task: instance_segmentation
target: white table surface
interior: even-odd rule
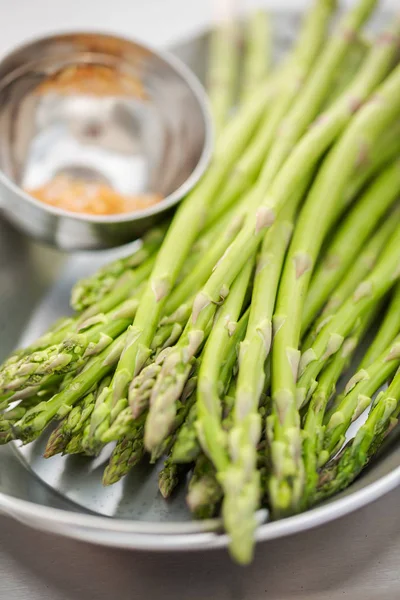
[[[310,532],[259,545],[254,563],[246,569],[234,566],[225,552],[173,554],[156,554],[110,550],[36,532],[5,518],[0,518],[0,598],[10,600],[93,600],[119,599],[172,600],[292,600],[334,600],[345,598],[356,600],[395,600],[400,597],[400,489],[371,505],[349,516]],[[138,38],[155,45],[167,45],[188,37],[207,26],[215,12],[215,0],[67,0],[0,0],[0,55],[26,39],[51,32],[78,29],[104,30]],[[244,10],[259,5],[289,9],[306,3],[302,0],[235,0]],[[400,8],[400,0],[385,0],[381,5],[386,8]]]

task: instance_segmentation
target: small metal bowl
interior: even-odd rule
[[[0,61],[0,200],[5,216],[27,234],[66,250],[105,248],[134,240],[163,217],[195,184],[207,166],[212,151],[212,129],[205,92],[197,79],[186,66],[169,54],[157,52],[133,41],[96,33],[76,33],[45,37],[19,48]],[[59,174],[77,178],[81,181],[105,183],[118,193],[132,196],[147,193],[160,194],[163,200],[141,211],[100,216],[70,212],[42,202],[26,192],[46,184]],[[73,68],[82,73],[82,69],[102,69],[115,74],[115,85],[88,92],[83,78],[81,87],[64,88],[52,84]],[[121,89],[119,77],[125,78],[125,88]]]

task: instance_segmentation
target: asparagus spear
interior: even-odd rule
[[[126,300],[134,296],[139,297],[143,290],[145,281],[150,274],[155,261],[155,254],[133,271],[127,271],[120,276],[110,291],[102,298],[98,301],[94,303],[81,314],[78,321],[79,325],[99,314],[108,313]]]
[[[241,347],[234,424],[229,440],[232,464],[231,466],[224,450],[223,435],[219,424],[218,399],[215,386],[208,386],[207,393],[202,397],[200,387],[198,399],[199,420],[197,425],[203,447],[215,464],[225,492],[223,511],[225,525],[231,536],[231,550],[239,560],[246,560],[251,554],[253,532],[255,525],[254,515],[259,499],[259,474],[256,469],[257,457],[257,445],[261,431],[261,426],[257,413],[258,402],[264,385],[264,362],[269,350],[271,335],[271,321],[280,271],[292,226],[291,222],[296,204],[294,201],[291,206],[265,237],[255,279],[249,323],[245,339]],[[204,358],[201,370],[208,373],[211,380],[212,367]],[[209,357],[215,357],[216,352],[212,350]]]
[[[67,425],[69,418],[69,414],[60,421],[49,437],[43,456],[45,458],[49,458],[59,453],[63,453],[65,450],[72,436],[71,427]],[[91,406],[93,405],[94,394],[90,393],[84,400],[80,402],[72,409],[70,414],[73,413],[72,419],[75,420],[76,412],[81,408],[79,404],[84,403],[86,399]]]
[[[165,454],[169,454],[174,444],[180,430],[186,420],[196,401],[198,374],[198,363],[197,363],[192,375],[185,386],[179,402],[178,402],[176,415],[174,421],[170,427],[169,433],[160,444],[153,449],[151,453],[151,463],[154,463]]]
[[[170,352],[165,360],[152,392],[149,412],[146,423],[145,434],[145,444],[147,449],[151,450],[163,440],[169,427],[169,423],[175,418],[176,404],[190,371],[190,363],[196,355],[205,338],[205,329],[216,308],[211,305],[209,313],[201,320],[192,318],[184,334],[180,339],[176,347]],[[199,394],[211,394],[215,398],[217,391],[219,364],[215,354],[220,357],[224,349],[224,345],[239,316],[242,306],[252,270],[252,262],[250,262],[239,275],[226,301],[222,306],[217,321],[214,325],[212,335],[207,344],[207,348],[214,348],[210,351],[206,349],[202,358],[199,376]]]
[[[189,482],[188,491],[186,498],[187,503],[191,512],[196,518],[205,519],[214,517],[221,502],[223,495],[222,489],[217,479],[215,467],[206,455],[202,454],[197,459],[191,478]]]
[[[396,229],[390,239],[376,266],[365,280],[361,282],[353,294],[341,307],[329,322],[322,329],[314,341],[312,346],[303,354],[300,366],[300,377],[298,383],[298,401],[301,406],[306,402],[314,386],[315,379],[329,357],[333,355],[340,347],[358,319],[363,319],[368,311],[379,302],[384,295],[395,283],[400,276],[399,262],[400,248],[400,229]]]
[[[151,458],[151,462],[154,462],[164,454],[169,451],[175,441],[176,433],[185,421],[195,401],[195,390],[197,383],[197,365],[196,363],[191,377],[185,386],[177,406],[177,412],[174,421],[170,424],[169,435],[152,451]],[[123,438],[140,426],[142,432],[147,413],[145,413],[136,418],[133,417],[132,412],[128,406],[121,411],[110,427],[102,433],[100,441],[106,443]]]
[[[322,47],[330,17],[336,6],[336,2],[331,0],[316,0],[313,7],[305,18],[297,44],[282,69],[282,74],[279,83],[279,96],[265,116],[256,134],[255,138],[240,158],[230,179],[227,183],[216,203],[211,209],[211,213],[208,217],[208,222],[212,222],[241,196],[255,181],[261,169],[267,155],[277,137],[280,124],[302,88]]]
[[[348,486],[360,473],[380,447],[387,435],[398,422],[400,393],[400,371],[398,370],[387,390],[379,395],[374,403],[365,423],[361,427],[354,438],[345,446],[340,454],[322,471],[319,481],[319,488],[316,497],[317,502],[326,498]]]
[[[379,96],[384,103],[378,107],[375,101],[369,102],[361,109],[324,163],[318,174],[298,221],[286,261],[280,285],[274,322],[276,332],[272,357],[272,383],[273,397],[274,441],[271,445],[271,454],[275,472],[270,481],[270,498],[276,515],[299,510],[304,487],[304,468],[301,457],[300,424],[296,401],[296,381],[300,357],[299,346],[301,319],[304,300],[312,270],[332,218],[335,214],[335,205],[340,198],[351,175],[360,146],[360,138],[365,143],[372,144],[400,112],[400,102],[397,95],[400,90],[400,70],[398,67],[379,88]],[[326,353],[329,335],[321,352],[315,354],[319,360],[314,360],[299,384],[299,395],[302,403],[310,386],[310,371],[315,378],[325,360],[334,352],[333,341],[329,347],[330,353]],[[335,332],[340,331],[345,323],[335,321]],[[358,311],[365,302],[351,303]],[[319,208],[323,198],[324,204],[323,212]],[[354,320],[346,324],[352,328]],[[320,368],[314,372],[317,363]]]
[[[84,424],[81,431],[79,431],[73,434],[67,444],[63,453],[67,455],[79,454],[84,455],[88,457],[97,457],[101,450],[103,446],[89,447],[86,442],[90,418],[90,414],[87,420]]]
[[[351,295],[355,290],[360,282],[364,280],[368,274],[374,267],[383,249],[394,232],[398,225],[398,219],[400,214],[400,210],[395,210],[383,223],[355,260],[353,264],[330,297],[323,310],[320,317],[315,321],[306,338],[302,344],[302,350],[304,351],[311,347],[313,342],[320,331],[338,309]],[[381,351],[385,348],[381,347]]]
[[[397,284],[394,289],[387,309],[382,321],[379,324],[379,328],[369,346],[367,351],[357,369],[362,372],[366,368],[372,364],[384,352],[400,331],[399,312],[399,284]],[[336,397],[332,403],[325,419],[327,422],[340,405],[343,399],[343,394]],[[388,225],[390,225],[393,232],[398,225],[398,219],[394,220],[389,220],[384,224],[389,230]]]
[[[43,335],[28,346],[14,352],[4,364],[0,368],[0,372],[11,366],[15,366],[16,363],[38,351],[61,344],[66,338],[86,328],[89,322],[94,323],[104,321],[104,315],[113,311],[111,318],[116,318],[115,315],[124,307],[134,306],[132,296],[140,297],[141,284],[150,273],[155,257],[144,262],[134,273],[129,271],[122,274],[113,287],[103,298],[93,304],[79,316],[75,316],[62,319],[52,327]],[[126,314],[130,315],[129,310]]]
[[[338,451],[345,441],[345,433],[350,425],[369,405],[373,395],[389,378],[395,371],[400,363],[400,336],[397,336],[394,341],[382,354],[379,358],[366,368],[357,372],[348,383],[345,390],[345,394],[340,403],[327,422],[325,429],[323,448],[319,456],[319,465],[323,465]]]
[[[9,367],[14,365],[25,357],[37,351],[48,347],[48,346],[61,343],[67,335],[74,331],[77,323],[77,317],[67,317],[59,320],[40,337],[26,347],[15,350],[0,367],[0,373]]]
[[[114,484],[127,474],[130,470],[140,462],[144,456],[143,427],[138,427],[129,434],[123,437],[116,445],[111,455],[107,466],[103,475],[103,485],[108,486]]]
[[[248,560],[252,552],[254,530],[256,526],[255,515],[260,499],[260,475],[257,469],[257,447],[262,431],[261,417],[258,412],[259,401],[265,384],[265,362],[270,350],[272,338],[272,318],[280,275],[293,227],[295,202],[292,206],[283,211],[275,224],[265,235],[257,265],[257,269],[254,282],[248,327],[245,338],[240,347],[238,376],[232,429],[229,435],[230,465],[220,476],[224,490],[223,513],[225,526],[231,537],[231,553],[241,561]]]
[[[171,458],[172,462],[181,463],[191,463],[199,456],[200,450],[200,446],[197,437],[196,427],[197,417],[197,404],[194,404],[190,409],[185,421],[178,432],[171,451]],[[221,396],[225,394],[237,361],[238,347],[245,334],[248,322],[249,310],[247,310],[239,321],[232,336],[226,345],[226,353],[224,358],[221,362],[221,368],[219,374],[218,391],[218,395]],[[225,396],[224,404],[227,402],[227,397]]]
[[[8,392],[0,396],[0,410],[5,410],[16,402],[33,400],[41,395],[45,395],[50,397],[62,389],[69,376],[53,375],[43,379],[42,384],[27,387],[21,391],[13,392]]]
[[[360,35],[358,37],[354,38],[346,56],[345,62],[342,67],[337,73],[332,84],[332,89],[327,99],[325,108],[330,106],[351,84],[362,64],[370,48],[371,44]]]
[[[386,166],[399,156],[400,150],[400,122],[395,122],[386,130],[373,146],[368,148],[362,155],[356,170],[350,183],[346,193],[345,204],[348,205],[352,201],[362,188]]]
[[[164,356],[162,353],[159,358],[152,362],[141,371],[132,381],[130,385],[128,397],[130,409],[132,413],[133,418],[136,419],[148,409],[150,402],[151,393],[161,369]]]
[[[376,226],[390,207],[398,198],[400,190],[400,161],[396,160],[380,175],[355,206],[335,235],[322,261],[317,268],[313,277],[307,296],[302,317],[302,333],[307,330],[350,266],[365,242],[373,232]]]
[[[111,291],[121,275],[125,274],[127,270],[134,269],[142,265],[157,251],[165,235],[167,227],[164,225],[153,229],[144,236],[142,245],[135,252],[129,256],[115,261],[108,264],[103,267],[93,275],[76,283],[72,290],[71,299],[71,306],[77,311],[82,311],[104,299],[107,294]]]
[[[189,493],[187,498],[189,506],[200,518],[204,518],[208,515],[215,512],[219,503],[219,493],[220,487],[216,478],[216,474],[209,461],[202,453],[197,441],[195,426],[197,415],[196,404],[193,403],[190,409],[188,418],[184,421],[173,441],[169,454],[159,478],[160,490],[165,498],[169,496],[180,480],[186,473],[190,464],[196,460],[195,469],[198,476],[193,481],[193,475],[189,486]],[[249,316],[245,314],[239,322],[235,332],[229,342],[224,367],[220,373],[220,389],[225,389],[235,361],[237,345],[243,337]],[[180,445],[181,454],[176,462],[174,449],[178,449],[179,443],[179,437],[185,429],[193,433],[192,445]],[[229,411],[227,416],[225,410],[231,410],[233,404],[233,398],[224,397],[224,427],[229,417]],[[174,468],[174,463],[178,468]]]
[[[81,400],[75,404],[69,413],[64,417],[53,431],[49,438],[44,454],[44,458],[49,458],[60,452],[69,454],[70,453],[67,449],[72,439],[75,436],[82,433],[88,421],[93,410],[96,399],[102,391],[109,383],[110,376],[104,378],[100,384],[98,385]],[[75,438],[73,444],[70,449],[78,444]]]
[[[187,498],[188,505],[192,513],[198,518],[210,518],[215,515],[223,498],[223,489],[218,480],[219,475],[212,463],[204,454],[200,454],[196,461],[192,476],[189,482]],[[233,409],[235,404],[236,382],[232,380],[227,394],[224,399],[223,406],[223,412],[222,429],[228,432],[231,431],[234,424]],[[258,445],[257,465],[260,469],[260,476],[265,464],[264,455],[265,449],[262,443]],[[260,412],[263,420],[265,417],[265,403],[266,397],[264,396],[260,402]]]
[[[348,53],[352,45],[352,41],[377,4],[376,0],[359,0],[360,1],[342,17],[335,31],[326,45],[312,73],[303,90],[299,95],[294,105],[282,124],[279,138],[273,147],[262,170],[261,177],[263,181],[272,182],[280,168],[288,157],[293,147],[306,130],[308,125],[318,114],[319,110],[330,90],[338,69]]]
[[[46,401],[52,394],[45,391],[37,394],[22,401],[17,405],[0,414],[0,445],[6,444],[14,439],[14,429],[16,422],[24,416],[30,408],[36,406],[41,402]]]
[[[158,481],[159,490],[164,498],[168,499],[188,469],[187,465],[182,465],[173,463],[170,459],[166,459],[163,469],[159,472]]]
[[[170,346],[178,342],[190,315],[190,309],[186,305],[182,305],[173,314],[162,320],[152,343],[153,355],[149,362],[137,376],[133,378],[129,386],[128,397],[130,407],[134,418],[138,418],[149,406],[151,394],[157,378],[161,370],[162,365],[166,357],[170,351]]]
[[[165,310],[165,315],[170,315],[187,305],[189,298],[189,306],[193,301],[193,290],[197,289],[206,282],[211,273],[213,268],[218,261],[224,254],[229,245],[233,241],[243,225],[245,214],[245,210],[240,207],[235,211],[225,229],[221,234],[218,240],[207,248],[204,254],[197,263],[192,270],[172,292],[166,303]]]
[[[197,310],[201,308],[200,314],[204,321],[209,319],[209,312],[201,313],[209,310],[210,301],[218,302],[219,296],[223,286],[231,282],[235,274],[253,252],[260,238],[253,235],[254,228],[250,219],[249,225],[241,231],[232,245],[228,254],[229,262],[225,260],[220,261],[211,277],[197,298]],[[370,89],[382,76],[387,70],[392,59],[394,43],[385,48],[383,53],[380,47],[373,53],[369,62],[368,69],[364,70],[354,89],[360,92],[360,94],[365,94],[365,89]],[[348,99],[346,96],[346,102],[341,101],[334,106],[335,126],[338,127],[338,123],[343,124],[344,118],[349,119]],[[389,111],[387,121],[378,123],[381,128],[385,127],[395,115],[395,109],[393,113]],[[358,149],[355,142],[358,137],[358,132],[356,127],[353,134],[354,138],[352,150],[355,156]],[[387,93],[389,97],[394,92],[396,85],[396,77],[391,87],[389,84]],[[262,212],[263,219],[268,221],[268,210]],[[367,111],[363,110],[365,120],[371,111],[370,106]],[[326,130],[322,128],[323,135],[321,139],[325,140]],[[364,121],[359,119],[359,127],[364,126]],[[378,132],[372,131],[371,135],[378,135]],[[304,146],[305,149],[312,145],[308,140],[309,146]],[[309,160],[309,151],[306,156]],[[331,133],[328,127],[329,137]],[[303,161],[306,155],[304,151]],[[196,313],[196,321],[199,315]],[[335,108],[338,105],[340,109]]]
[[[215,515],[223,497],[223,490],[217,478],[217,471],[208,457],[202,453],[199,448],[199,454],[191,460],[197,459],[195,464],[188,488],[188,493],[186,499],[191,512],[198,518],[209,518]],[[236,390],[236,380],[232,378],[222,404],[222,426],[225,431],[229,431],[232,427],[233,421],[232,409],[233,409]],[[220,373],[220,389],[226,389],[226,382],[229,378],[222,379],[224,376],[223,368]],[[228,351],[228,362],[233,363],[230,358]],[[244,331],[240,337],[243,338]]]
[[[0,374],[0,389],[6,392],[11,390],[17,392],[33,385],[38,385],[51,376],[57,374],[63,374],[75,371],[84,365],[91,356],[95,356],[110,345],[114,339],[127,329],[131,321],[130,315],[134,314],[138,303],[135,299],[108,315],[104,315],[101,323],[85,332],[68,336],[61,344],[53,346],[41,351],[37,351],[11,366]]]
[[[354,98],[364,99],[386,73],[394,57],[397,37],[388,42],[377,44],[364,68],[359,75],[351,90],[339,99],[328,112],[323,120],[316,124],[297,146],[269,190],[259,184],[254,192],[261,203],[255,215],[251,213],[235,239],[229,247],[227,252],[217,264],[212,274],[195,299],[196,311],[196,319],[202,317],[201,311],[209,311],[209,303],[220,301],[221,292],[227,289],[237,274],[249,258],[254,255],[261,238],[267,228],[273,223],[277,211],[297,190],[300,183],[311,173],[316,161],[339,134],[351,118],[354,107]],[[353,166],[360,149],[359,132],[367,120],[372,119],[378,114],[378,107],[372,103],[361,110],[359,117],[355,118],[355,125],[349,134],[352,144],[346,140],[346,144],[342,143],[340,160],[346,163],[347,171]],[[380,117],[367,127],[367,135],[372,141],[378,137],[381,130],[389,125],[396,118],[397,100],[388,103],[388,110],[382,112],[383,120]],[[398,68],[382,89],[384,96],[395,96],[400,72]],[[317,192],[320,198],[330,193],[331,184],[327,175],[320,174],[317,179],[320,183],[316,187],[325,186],[323,193]],[[344,184],[350,175],[342,166],[335,165],[335,179],[337,170],[341,171],[338,183]],[[334,197],[342,197],[342,187],[336,184],[337,192]],[[350,164],[347,158],[354,154],[354,162]],[[329,177],[333,177],[333,167],[328,171]],[[315,235],[315,241],[322,237]],[[344,148],[349,144],[349,150]],[[375,132],[375,121],[376,128],[380,130]]]
[[[312,396],[305,416],[303,430],[304,434],[303,451],[306,483],[303,497],[306,505],[312,503],[318,481],[317,464],[319,455],[322,449],[324,430],[323,422],[326,408],[330,399],[334,394],[338,380],[348,366],[361,339],[370,324],[372,319],[376,316],[377,310],[372,309],[361,324],[357,326],[351,336],[347,338],[340,349],[333,357],[318,379],[318,386]]]
[[[184,463],[191,463],[195,461],[201,452],[201,448],[197,436],[196,428],[197,416],[197,405],[193,404],[185,421],[179,431],[171,451],[171,462],[179,464]]]
[[[122,351],[125,343],[126,333],[123,333],[104,350],[97,356],[91,358],[78,376],[74,379],[73,384],[61,391],[46,402],[42,402],[29,410],[15,425],[16,437],[26,443],[37,438],[53,418],[57,417],[61,419],[68,413],[73,405],[81,398],[98,382],[112,370]]]
[[[265,80],[271,65],[271,38],[272,36],[270,18],[268,14],[262,10],[257,10],[250,15],[245,24],[245,50],[243,62],[242,91],[241,96],[244,101],[250,97],[259,86],[261,81]]]
[[[229,256],[230,260],[228,265],[226,265],[227,260],[220,262],[204,288],[203,292],[198,296],[198,304],[207,303],[207,297],[215,302],[219,301],[220,292],[224,290],[223,286],[230,283],[245,261],[254,253],[259,241],[259,236],[253,236],[254,225],[250,218],[248,225],[240,232],[235,241],[230,247],[231,251],[235,245],[238,252],[233,256]],[[382,71],[387,70],[393,50],[394,43],[382,52],[377,51],[371,58],[371,63],[368,69],[363,70],[363,76],[358,80],[354,90],[360,90],[360,94],[374,84],[381,77]],[[131,373],[134,362],[130,359],[134,352],[131,348],[124,361],[127,362],[129,357],[130,368],[124,368],[125,373],[122,376],[122,365],[120,369],[123,388],[125,386],[125,382],[128,378],[128,372]],[[258,224],[261,221],[268,223],[269,215],[272,218],[273,211],[267,206],[258,212]],[[348,98],[340,105],[341,110],[345,109],[346,119],[349,114]],[[142,334],[135,329],[136,333],[139,337],[134,341],[132,346],[136,349],[135,352],[140,350],[138,341]],[[209,304],[207,304],[205,315],[201,315],[204,321],[207,321],[211,312]],[[142,347],[141,357],[140,366],[146,357],[144,348]],[[331,138],[332,133],[328,127],[329,140]],[[338,111],[339,116],[343,121],[342,112]],[[306,157],[305,151],[302,153],[303,161]],[[307,152],[307,165],[309,161],[309,155]],[[209,288],[216,291],[209,293]],[[252,238],[250,244],[248,238]],[[285,191],[287,191],[285,180]],[[236,269],[231,269],[233,265]],[[322,129],[326,134],[325,128]],[[122,395],[118,392],[117,396]],[[152,298],[148,298],[149,302]]]
[[[367,351],[360,365],[360,369],[369,366],[383,351],[393,340],[396,335],[400,332],[400,284],[397,284],[394,290],[388,307],[382,322],[380,323],[378,331],[373,341],[369,346]]]
[[[224,19],[217,26],[211,34],[209,49],[207,83],[207,89],[214,121],[215,132],[218,137],[225,125],[234,102],[236,90],[239,56],[239,32],[237,22],[233,19]]]

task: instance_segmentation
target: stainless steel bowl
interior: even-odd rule
[[[138,43],[117,37],[95,33],[76,33],[52,36],[33,41],[15,50],[0,62],[0,200],[6,217],[28,234],[66,250],[108,247],[131,241],[155,223],[191,189],[206,168],[212,150],[212,129],[204,90],[196,78],[184,64],[168,54],[152,50]],[[140,211],[106,216],[93,216],[69,212],[40,202],[24,190],[42,186],[60,174],[108,184],[119,193],[129,195],[155,192],[164,198],[159,203]],[[77,66],[88,69],[101,68],[126,78],[131,85],[128,93],[117,85],[97,93],[80,87],[65,89],[52,85],[56,77]]]
[[[152,550],[182,551],[217,548],[228,545],[228,537],[221,532],[219,520],[193,521],[186,506],[185,490],[182,486],[170,501],[166,502],[157,491],[157,468],[152,470],[144,465],[137,466],[121,483],[104,490],[100,485],[104,456],[100,455],[96,462],[77,457],[55,457],[47,461],[39,456],[43,439],[34,444],[21,448],[17,446],[0,446],[0,511],[32,527],[65,536],[108,546]],[[129,251],[122,248],[97,252],[78,253],[66,256],[60,252],[27,239],[0,220],[0,360],[17,345],[18,340],[26,342],[38,336],[49,325],[68,310],[68,298],[72,285],[78,278],[87,276],[105,263]],[[306,512],[280,521],[268,521],[266,513],[259,511],[260,524],[256,533],[257,540],[270,540],[313,528],[351,512],[375,500],[400,484],[400,446],[396,438],[390,438],[387,445],[371,464],[351,486],[322,505]],[[201,77],[205,71],[208,36],[203,35],[175,48],[175,52]],[[293,38],[300,14],[287,12],[275,15],[276,53],[282,53]],[[32,311],[32,304],[37,304],[36,310]]]

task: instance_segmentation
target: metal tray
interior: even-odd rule
[[[221,533],[219,520],[193,521],[185,505],[184,490],[180,489],[171,501],[165,502],[158,493],[156,482],[157,470],[142,466],[135,469],[121,482],[105,490],[101,485],[101,474],[106,454],[93,461],[78,457],[56,457],[46,461],[41,456],[44,440],[24,447],[12,445],[0,448],[0,511],[36,528],[83,540],[111,546],[158,550],[180,550],[221,547],[227,544],[227,536]],[[26,239],[0,219],[0,360],[20,342],[25,343],[35,337],[57,318],[68,311],[69,290],[76,279],[92,272],[105,262],[130,251],[130,247],[105,252],[65,255]],[[264,510],[259,513],[260,525],[257,532],[257,540],[272,539],[314,527],[350,512],[376,499],[400,483],[400,447],[392,443],[350,488],[323,505],[300,515],[277,522],[268,522]],[[185,60],[202,79],[204,74],[207,35],[203,35],[176,48],[175,53]],[[282,51],[292,38],[298,21],[298,14],[276,16],[277,52]]]

